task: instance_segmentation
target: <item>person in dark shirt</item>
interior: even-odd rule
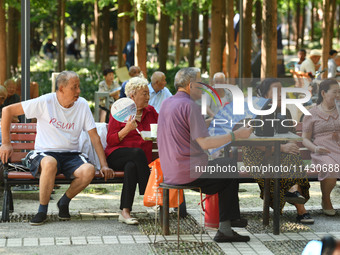
[[[125,61],[127,68],[129,68],[134,65],[134,54],[135,42],[133,38],[131,41],[127,42],[124,49],[123,50],[123,57]]]
[[[80,49],[79,51],[76,47],[77,41],[76,37],[72,42],[72,43],[69,44],[67,48],[67,54],[70,55],[74,55],[76,59],[77,59],[81,58]]]
[[[136,66],[131,66],[129,69],[129,75],[131,78],[140,76],[142,73],[140,69],[140,67]],[[121,87],[120,94],[119,98],[127,97],[125,93],[125,88],[126,84],[130,81],[128,80],[124,82],[123,83]]]
[[[55,53],[57,49],[55,45],[53,43],[52,39],[48,39],[47,43],[44,45],[43,50],[44,53],[48,58],[53,59],[54,57],[54,53]]]

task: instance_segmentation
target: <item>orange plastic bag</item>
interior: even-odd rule
[[[144,206],[149,207],[155,206],[156,204],[156,197],[157,199],[157,204],[161,206],[163,205],[163,189],[159,188],[159,184],[163,182],[163,175],[161,167],[159,158],[157,159],[148,165],[152,168],[151,172],[145,192],[143,200],[144,202]],[[170,189],[169,194],[169,208],[178,207],[178,190],[174,189]],[[180,205],[183,201],[183,190],[180,190],[180,199],[179,203]],[[158,187],[158,191],[157,190]]]

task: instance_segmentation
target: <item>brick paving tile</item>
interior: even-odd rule
[[[23,246],[38,246],[38,238],[24,238],[24,242]]]
[[[172,235],[168,236],[164,236],[164,238],[168,241],[176,241],[177,240],[177,236],[175,235]]]
[[[156,237],[156,241],[164,241],[165,240],[164,236],[160,235],[157,235]],[[155,235],[149,235],[150,240],[151,240],[153,243],[155,239]]]
[[[147,236],[143,236],[135,235],[133,237],[136,243],[149,243],[151,242],[149,238]]]
[[[255,237],[262,241],[274,241],[274,239],[270,236],[267,234],[254,234]]]
[[[119,242],[116,236],[103,236],[102,239],[103,237],[104,244],[118,244]]]
[[[75,245],[83,245],[87,244],[87,242],[85,236],[80,236],[76,237],[71,237],[72,244]]]
[[[118,238],[121,244],[131,244],[135,243],[134,238],[133,240],[132,236],[118,236]]]
[[[46,246],[55,245],[55,241],[54,238],[50,237],[46,237],[44,238],[39,238],[40,247],[41,246]]]
[[[228,255],[240,255],[240,253],[235,249],[236,250],[232,250],[226,249],[228,250],[221,249]]]
[[[87,239],[88,244],[103,244],[103,242],[101,236],[88,236]]]
[[[270,235],[274,240],[279,241],[284,241],[289,240],[287,236],[283,235],[275,235],[271,233],[267,234]]]
[[[303,236],[297,233],[287,233],[283,234],[286,235],[289,239],[290,240],[305,240],[307,239]]]
[[[318,236],[313,233],[300,233],[300,235],[309,240],[318,239]]]
[[[1,237],[0,242],[0,247],[5,247],[6,243],[6,239],[2,239]]]
[[[181,235],[180,238],[181,240],[190,241],[196,241],[196,239],[194,235]]]
[[[7,247],[18,247],[22,246],[22,239],[20,238],[9,238],[7,241]]]
[[[324,237],[324,236],[330,234],[326,232],[314,232],[314,234],[321,238]]]
[[[70,242],[70,238],[68,237],[56,237],[55,240],[56,238],[55,242],[56,240],[56,245],[68,245],[72,244]]]

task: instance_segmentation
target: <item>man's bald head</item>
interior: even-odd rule
[[[165,78],[166,78],[164,73],[159,71],[155,71],[151,77],[151,84],[156,93],[161,90],[166,86],[166,82]]]
[[[214,86],[216,84],[225,84],[225,74],[222,72],[218,72],[214,74],[213,78],[213,82]]]
[[[129,69],[129,73],[130,77],[136,77],[140,75],[141,71],[140,67],[136,66],[131,66]]]

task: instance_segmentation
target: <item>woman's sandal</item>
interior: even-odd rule
[[[137,219],[135,218],[129,218],[127,219],[122,216],[122,214],[119,214],[118,221],[124,223],[128,225],[138,225],[139,223]]]

